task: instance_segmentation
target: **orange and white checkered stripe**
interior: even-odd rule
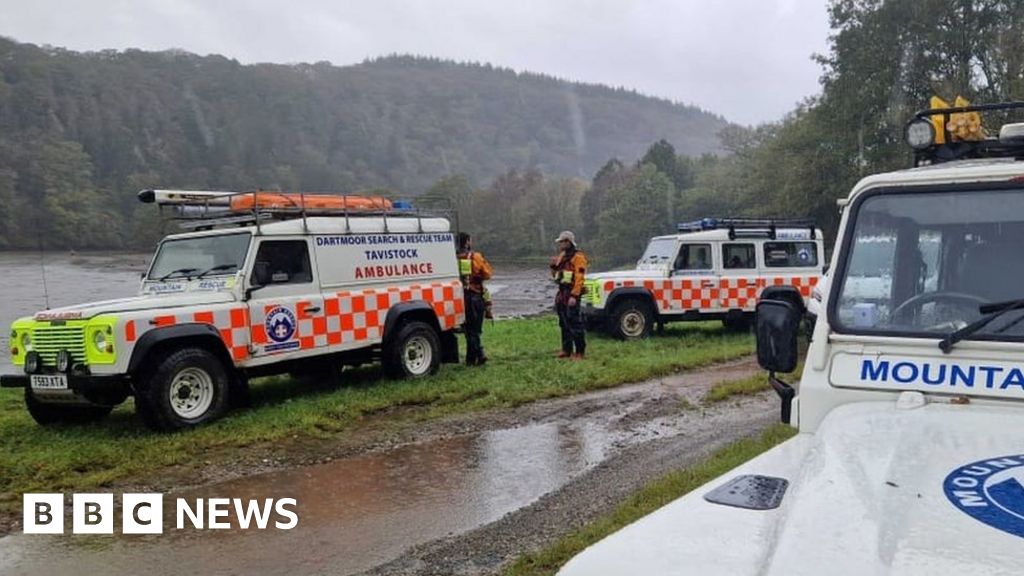
[[[192,323],[208,324],[214,326],[218,331],[233,360],[237,361],[244,360],[250,355],[248,350],[249,312],[246,307],[236,307],[212,309],[174,315],[159,315],[147,320],[128,320],[124,327],[124,338],[127,343],[133,343],[146,332],[152,329],[179,324]]]
[[[457,280],[449,283],[433,283],[425,285],[396,286],[358,291],[340,291],[323,299],[322,311],[315,313],[308,312],[313,303],[299,300],[295,305],[296,335],[300,350],[377,340],[383,337],[384,324],[388,310],[400,302],[423,301],[429,304],[434,311],[443,330],[453,329],[464,321],[464,303],[461,283]],[[235,307],[197,311],[188,313],[159,315],[148,319],[126,321],[124,328],[125,342],[133,343],[147,331],[155,328],[187,323],[209,324],[217,328],[226,347],[236,362],[249,358],[249,342],[261,347],[269,343],[263,323],[252,324],[247,307]],[[277,307],[277,303],[265,306],[265,313]]]
[[[427,285],[396,286],[358,291],[340,291],[323,299],[323,313],[311,314],[304,310],[311,305],[307,302],[299,302],[296,308],[297,334],[300,349],[356,343],[360,341],[381,339],[388,310],[399,302],[424,301],[431,305],[443,330],[448,330],[462,324],[464,316],[464,303],[461,283],[457,281],[450,283],[435,283]],[[252,325],[251,336],[254,345],[264,346],[269,343],[265,328],[261,325]],[[277,306],[266,305],[265,314]]]
[[[791,285],[797,288],[804,298],[810,298],[812,289],[818,282],[818,276],[788,276],[752,277],[721,277],[716,279],[708,277],[691,277],[664,279],[606,281],[603,286],[606,294],[619,287],[644,287],[651,293],[661,312],[671,313],[692,310],[708,310],[739,309],[754,311],[759,293],[767,286]]]

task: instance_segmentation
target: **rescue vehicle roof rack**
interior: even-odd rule
[[[1024,159],[1024,124],[1006,124],[1001,127],[998,137],[989,136],[976,140],[955,140],[949,129],[951,117],[955,114],[963,114],[1024,109],[1024,101],[1007,102],[938,108],[931,108],[918,111],[904,127],[904,138],[914,150],[914,165],[917,166],[971,158],[1005,158]],[[942,135],[936,134],[937,124],[933,117],[942,117]]]
[[[730,241],[739,238],[765,238],[776,239],[776,230],[782,228],[789,229],[800,228],[809,230],[810,238],[815,238],[816,232],[814,220],[807,219],[767,218],[763,219],[743,218],[701,218],[703,219],[677,223],[677,232],[688,233],[711,230],[727,229]]]
[[[269,191],[232,192],[220,191],[152,190],[141,190],[137,196],[142,203],[156,203],[163,215],[164,206],[174,209],[169,219],[178,221],[180,227],[189,230],[207,230],[217,228],[256,225],[258,234],[262,223],[302,218],[304,230],[308,230],[307,217],[344,217],[349,230],[349,217],[376,216],[383,218],[386,232],[388,218],[416,218],[421,233],[423,229],[422,218],[437,217],[455,218],[455,211],[449,202],[444,206],[414,206],[410,201],[391,201],[382,197],[336,194],[285,193]],[[431,199],[429,203],[436,204],[438,199]]]

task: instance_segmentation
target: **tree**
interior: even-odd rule
[[[664,208],[674,192],[672,182],[652,164],[644,164],[622,182],[611,187],[605,200],[606,207],[599,216],[600,235],[596,240],[595,259],[606,265],[614,266],[635,260],[640,256],[650,237],[670,232],[670,227],[666,226]]]
[[[595,174],[591,186],[583,193],[580,201],[581,233],[581,239],[595,239],[600,236],[599,217],[604,208],[605,198],[609,189],[623,182],[631,171],[618,158],[612,158]]]

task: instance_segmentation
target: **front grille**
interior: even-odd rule
[[[600,301],[600,281],[596,280],[586,280],[584,283],[585,289],[585,293],[583,297],[584,302],[587,302],[593,305],[597,305]]]
[[[57,354],[61,350],[66,350],[71,354],[74,363],[86,363],[86,347],[84,326],[58,326],[36,325],[31,331],[32,350],[36,351],[40,356],[44,365],[55,366]]]

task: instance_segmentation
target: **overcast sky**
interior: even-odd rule
[[[391,53],[406,53],[480,62],[549,74],[567,79],[620,86],[698,106],[745,125],[780,119],[802,99],[818,93],[821,68],[810,59],[813,53],[827,53],[828,26],[825,0],[508,0],[501,3],[482,0],[295,0],[291,1],[247,0],[0,0],[0,34],[20,41],[85,50],[134,47],[149,50],[177,48],[201,54],[219,53],[244,63],[329,61],[340,66]]]

